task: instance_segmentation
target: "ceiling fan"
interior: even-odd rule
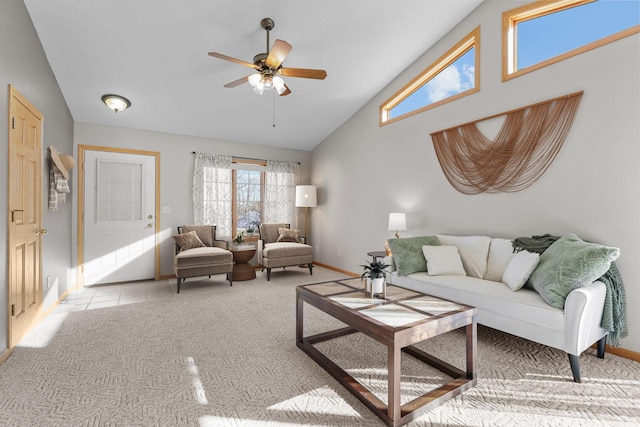
[[[267,52],[255,55],[251,63],[216,52],[209,52],[208,55],[214,57],[236,63],[256,70],[256,73],[244,77],[224,85],[224,87],[231,88],[238,86],[245,83],[249,83],[253,88],[254,92],[262,95],[265,90],[273,89],[281,96],[285,96],[291,93],[290,89],[286,85],[280,76],[306,78],[323,80],[327,75],[326,70],[298,68],[283,68],[282,63],[292,48],[290,44],[277,38],[269,51],[269,33],[274,27],[274,21],[268,17],[261,20],[261,27],[267,31]]]

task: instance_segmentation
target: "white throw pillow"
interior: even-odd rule
[[[427,263],[427,273],[432,276],[441,275],[457,275],[466,276],[466,273],[462,263],[460,255],[456,246],[430,246],[424,245],[422,247],[423,253]]]
[[[513,241],[511,240],[500,238],[493,238],[490,245],[487,264],[487,271],[484,279],[499,282],[501,282],[507,266],[515,254],[513,248]]]
[[[515,254],[507,266],[504,273],[502,280],[512,291],[516,291],[522,288],[532,273],[539,263],[540,255],[523,250]]]
[[[467,275],[482,279],[484,278],[487,270],[487,262],[491,238],[486,236],[463,236],[437,235],[442,245],[452,245],[457,247],[465,270]]]

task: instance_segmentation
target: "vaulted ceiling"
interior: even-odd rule
[[[48,59],[74,120],[81,122],[141,129],[247,143],[311,150],[343,123],[483,1],[478,0],[77,0],[24,0]],[[273,91],[258,96],[247,83],[231,89],[222,85],[252,73],[249,68],[207,56],[208,51],[216,51],[248,62],[266,50],[266,34],[259,22],[267,16],[276,22],[269,38],[285,40],[293,46],[283,65],[287,67],[325,69],[328,75],[325,80],[284,78],[292,93],[284,97],[272,96]],[[129,98],[133,105],[129,110],[115,114],[100,101],[101,95],[114,92]]]

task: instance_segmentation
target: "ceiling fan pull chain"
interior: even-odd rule
[[[273,125],[272,125],[275,129],[276,125],[276,92],[274,91],[272,92],[273,100]]]

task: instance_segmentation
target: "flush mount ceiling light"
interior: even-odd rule
[[[116,113],[125,110],[131,106],[131,102],[126,98],[118,95],[112,94],[106,94],[101,97],[102,101],[111,109]]]

